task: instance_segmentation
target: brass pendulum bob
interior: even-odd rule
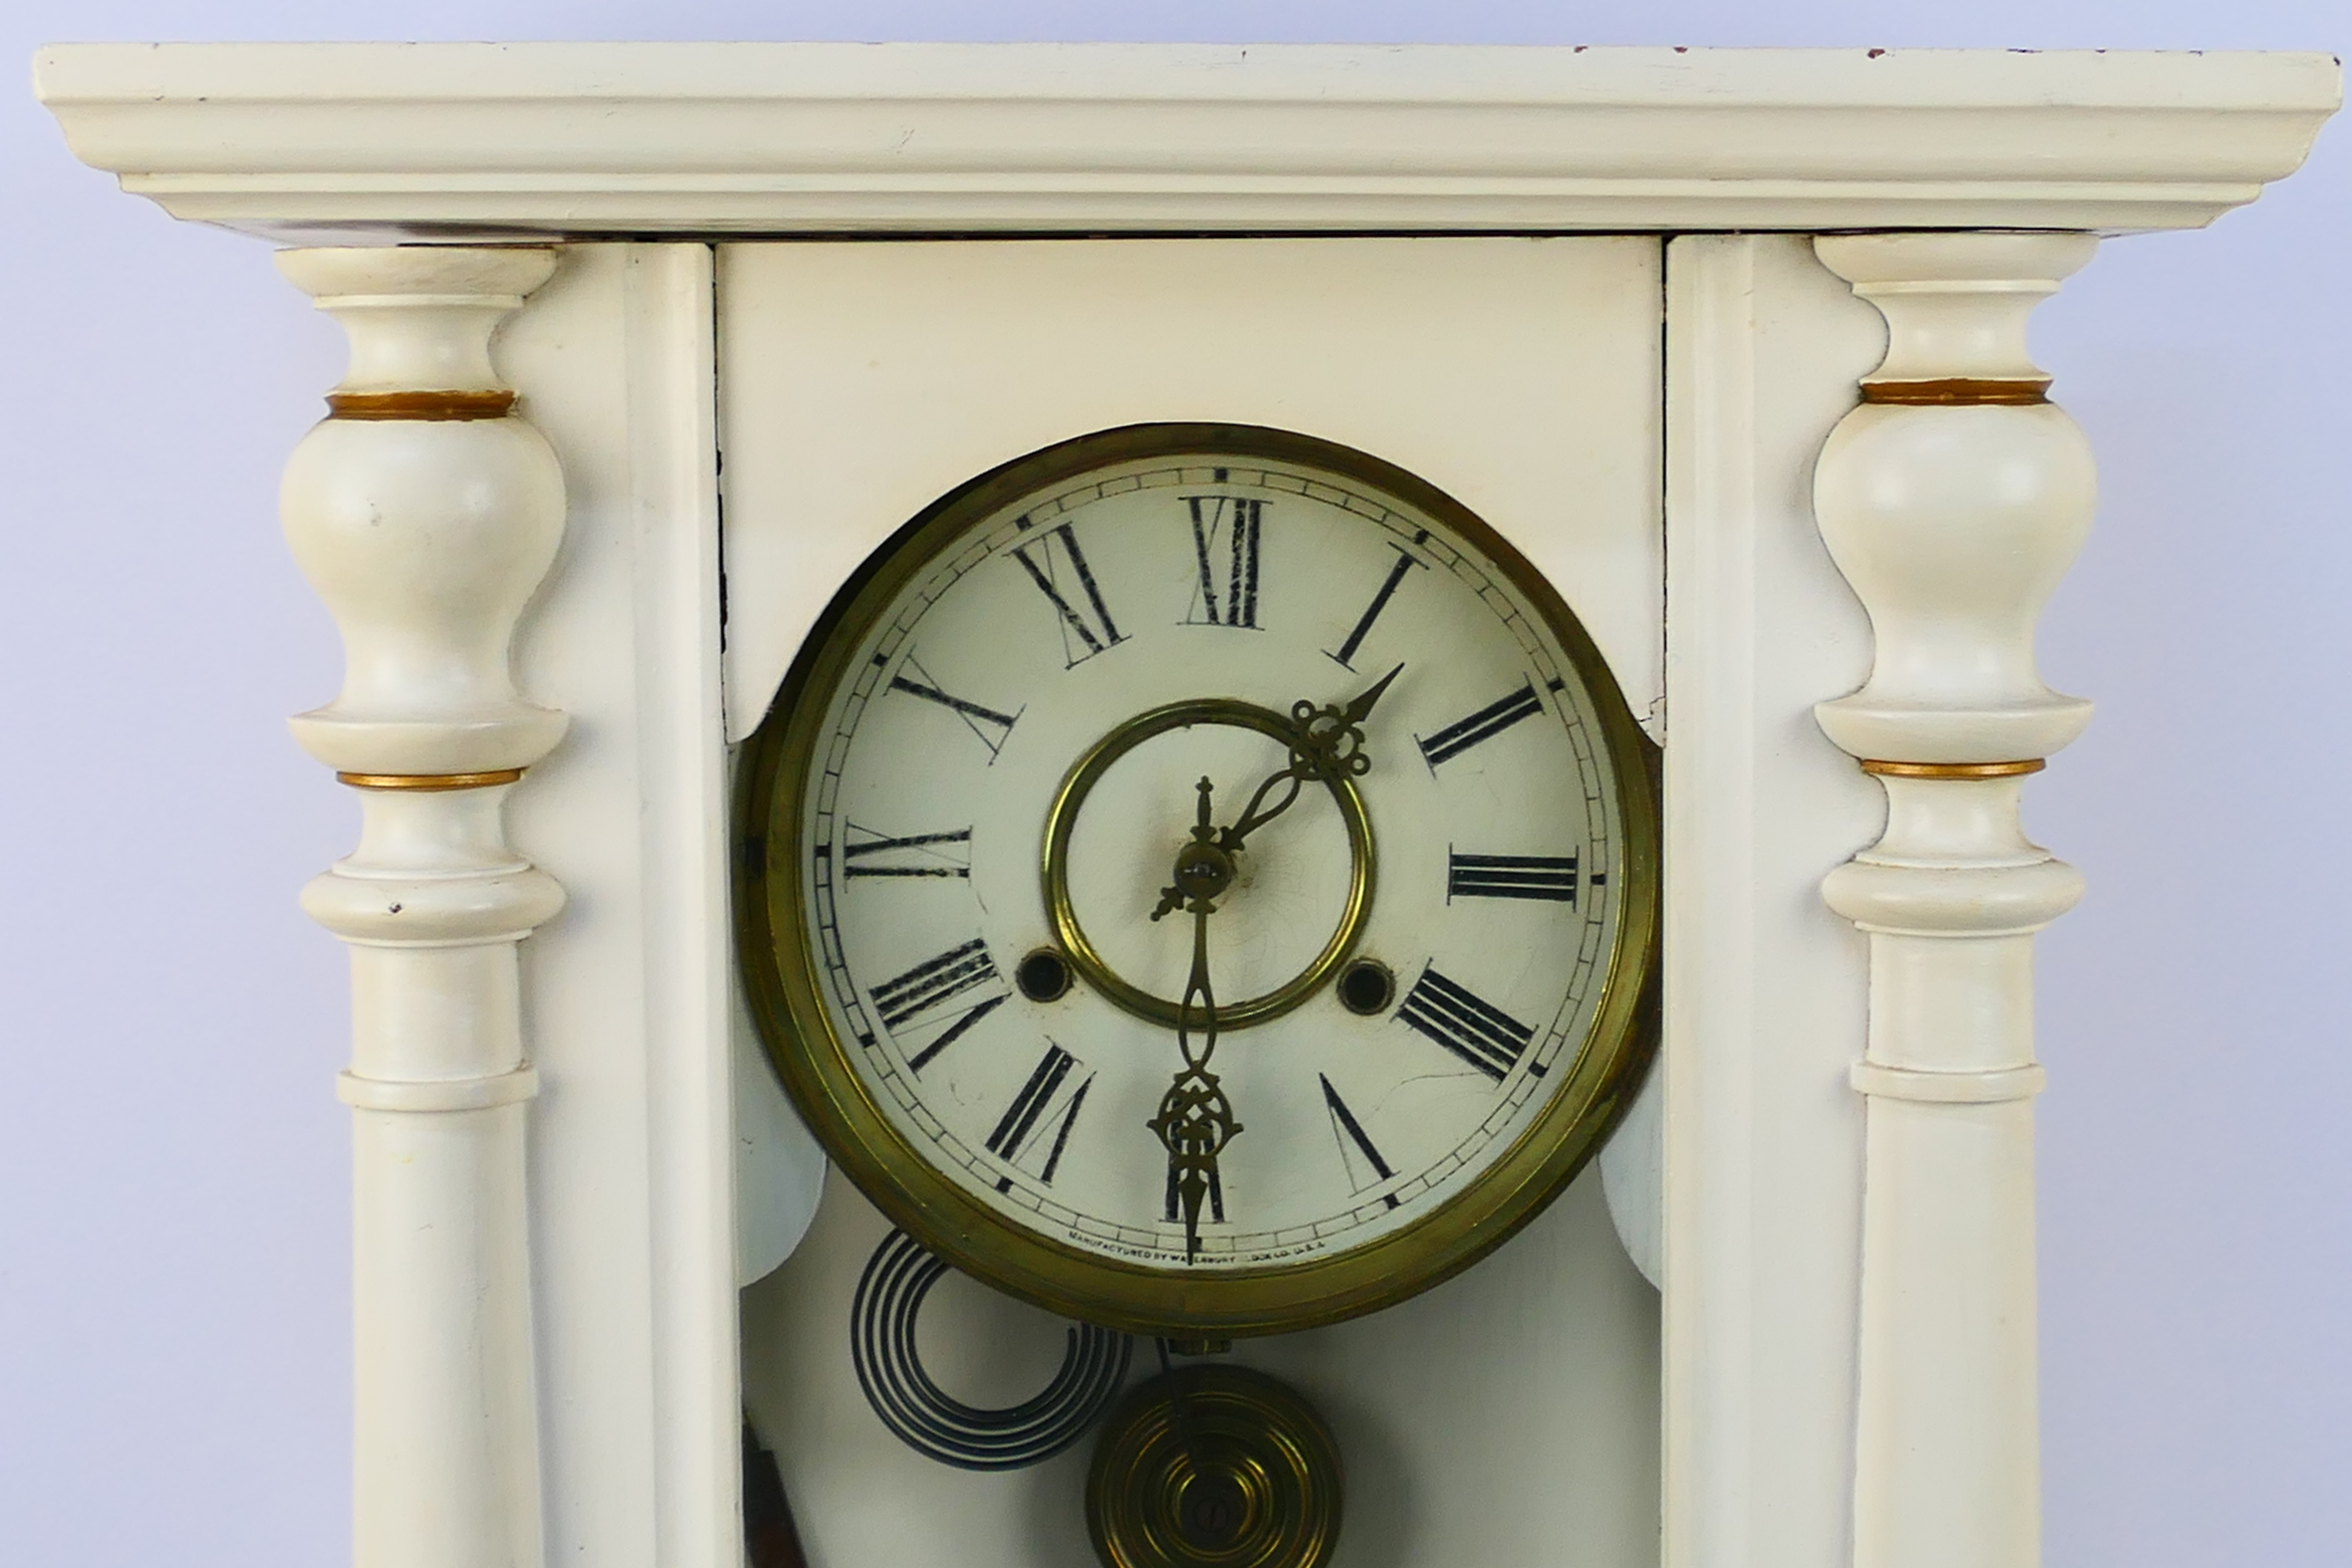
[[[1162,1341],[1162,1376],[1138,1387],[1108,1418],[1090,1468],[1087,1500],[1090,1538],[1105,1568],[1322,1568],[1336,1548],[1341,1515],[1342,1479],[1337,1446],[1318,1415],[1295,1392],[1271,1376],[1221,1363],[1171,1367]]]

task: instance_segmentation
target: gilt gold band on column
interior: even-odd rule
[[[2047,766],[2044,759],[2036,758],[1990,763],[1924,763],[1860,759],[1859,765],[1865,773],[1880,776],[1914,779],[1984,780],[2024,775],[2041,772]]]
[[[1861,383],[1862,400],[1864,404],[1929,406],[2029,405],[2046,404],[2050,378],[1988,378],[1953,377]]]
[[[464,421],[503,418],[512,411],[518,394],[509,389],[488,390],[431,390],[334,393],[326,397],[331,418],[340,420]]]
[[[516,783],[524,775],[521,767],[491,771],[442,774],[383,774],[340,772],[336,775],[338,782],[355,788],[391,791],[443,792],[487,788]]]

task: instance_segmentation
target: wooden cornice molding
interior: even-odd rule
[[[2201,226],[2294,169],[2341,94],[2338,63],[2327,55],[1317,46],[686,44],[101,44],[49,47],[37,57],[36,84],[79,157],[178,216],[290,240],[675,234],[1378,232],[2033,227],[2113,231]]]

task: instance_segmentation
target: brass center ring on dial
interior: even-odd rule
[[[1286,716],[1257,705],[1226,698],[1183,700],[1146,711],[1114,729],[1079,758],[1056,792],[1046,818],[1043,866],[1045,900],[1055,933],[1075,968],[1097,992],[1133,1015],[1173,1029],[1179,1025],[1179,1003],[1134,985],[1114,972],[1086,936],[1068,889],[1068,855],[1077,818],[1087,796],[1113,764],[1142,742],[1178,729],[1207,724],[1254,730],[1289,745],[1297,727]],[[1290,981],[1268,993],[1216,1008],[1217,1026],[1223,1030],[1242,1028],[1279,1016],[1300,1005],[1345,962],[1369,917],[1375,878],[1374,841],[1367,809],[1351,776],[1324,779],[1341,818],[1349,844],[1350,875],[1345,903],[1333,934],[1316,959]]]

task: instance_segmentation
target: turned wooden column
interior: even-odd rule
[[[2093,254],[2095,239],[2074,234],[1948,234],[1821,238],[1818,256],[1886,318],[1890,349],[1822,449],[1815,475],[1815,512],[1831,553],[1870,614],[1875,640],[1874,671],[1863,689],[1816,710],[1824,731],[1886,786],[1885,835],[1825,880],[1827,902],[1869,935],[1869,1043],[1851,1081],[1867,1098],[1853,1540],[1856,1568],[2027,1568],[2038,1562],[2040,1531],[2032,1098],[2042,1085],[2032,1038],[2032,939],[2080,898],[2080,876],[2024,838],[2017,813],[2022,780],[2082,731],[2090,705],[2049,690],[2036,672],[2032,637],[2042,605],[2081,545],[2095,505],[2095,473],[2087,444],[2026,353],[2026,316]]]
[[[509,675],[509,647],[518,616],[554,557],[565,512],[562,475],[546,440],[517,416],[488,356],[491,334],[554,268],[547,250],[393,247],[284,251],[279,268],[348,330],[350,371],[289,461],[280,496],[286,534],[301,568],[334,614],[345,646],[346,677],[335,700],[291,721],[298,741],[358,794],[365,815],[359,848],[304,889],[304,909],[352,947],[354,1043],[340,1091],[354,1110],[355,1548],[357,1568],[540,1568],[542,1553],[525,1173],[525,1108],[537,1088],[522,1037],[516,945],[562,907],[562,889],[506,844],[502,804],[526,769],[558,743],[567,721],[520,698]]]

